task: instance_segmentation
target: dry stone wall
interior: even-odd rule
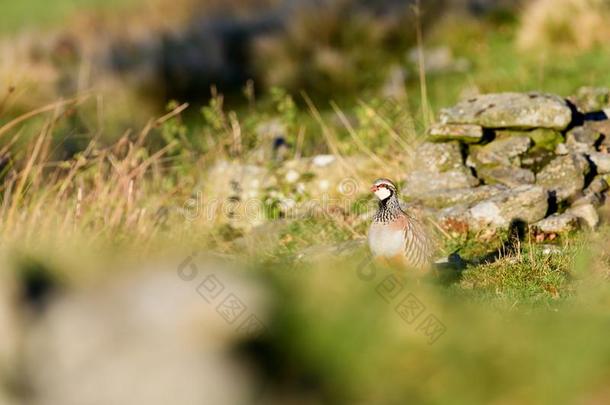
[[[438,122],[429,129],[426,141],[417,148],[416,170],[406,175],[403,192],[410,201],[424,206],[448,232],[466,232],[507,228],[514,220],[521,220],[532,226],[539,238],[553,237],[557,234],[574,230],[583,225],[595,228],[600,220],[596,209],[604,202],[610,174],[610,90],[606,88],[582,88],[575,95],[565,99],[557,95],[541,93],[502,93],[482,95],[465,100],[452,107],[441,110]]]

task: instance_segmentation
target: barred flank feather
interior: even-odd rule
[[[423,226],[419,221],[405,214],[406,218],[407,226],[405,230],[405,239],[404,254],[406,262],[409,267],[419,268],[424,267],[430,263],[432,254],[431,243]]]

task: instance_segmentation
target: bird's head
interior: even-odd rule
[[[384,178],[376,179],[371,188],[371,190],[379,200],[383,201],[387,199],[396,194],[396,187],[393,182],[389,180]]]

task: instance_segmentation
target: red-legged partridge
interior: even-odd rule
[[[398,260],[407,267],[420,270],[426,269],[430,266],[433,252],[433,242],[422,223],[402,210],[397,195],[397,188],[390,180],[382,178],[375,181],[371,189],[379,200],[379,206],[369,230],[368,237],[369,246],[374,256]]]

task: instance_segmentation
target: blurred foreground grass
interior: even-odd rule
[[[608,399],[607,387],[610,357],[610,347],[604,333],[608,326],[607,307],[609,290],[605,282],[590,274],[577,281],[577,296],[567,299],[547,299],[532,307],[521,307],[521,300],[509,292],[533,290],[532,278],[542,279],[544,275],[536,272],[525,277],[513,274],[513,287],[497,282],[483,298],[478,286],[466,288],[473,273],[492,271],[480,268],[467,270],[464,282],[447,287],[428,282],[404,279],[402,288],[391,287],[381,270],[373,280],[363,280],[357,274],[358,263],[351,266],[319,267],[289,275],[282,297],[272,342],[290,371],[299,370],[302,385],[319,389],[328,403],[415,403],[430,404],[453,403],[463,404],[482,403],[599,403]],[[442,324],[440,333],[426,327],[430,314]],[[495,268],[502,266],[509,272],[519,273],[519,264],[502,261]],[[544,272],[552,273],[561,271],[550,266]],[[520,265],[528,268],[533,264],[526,261]]]

